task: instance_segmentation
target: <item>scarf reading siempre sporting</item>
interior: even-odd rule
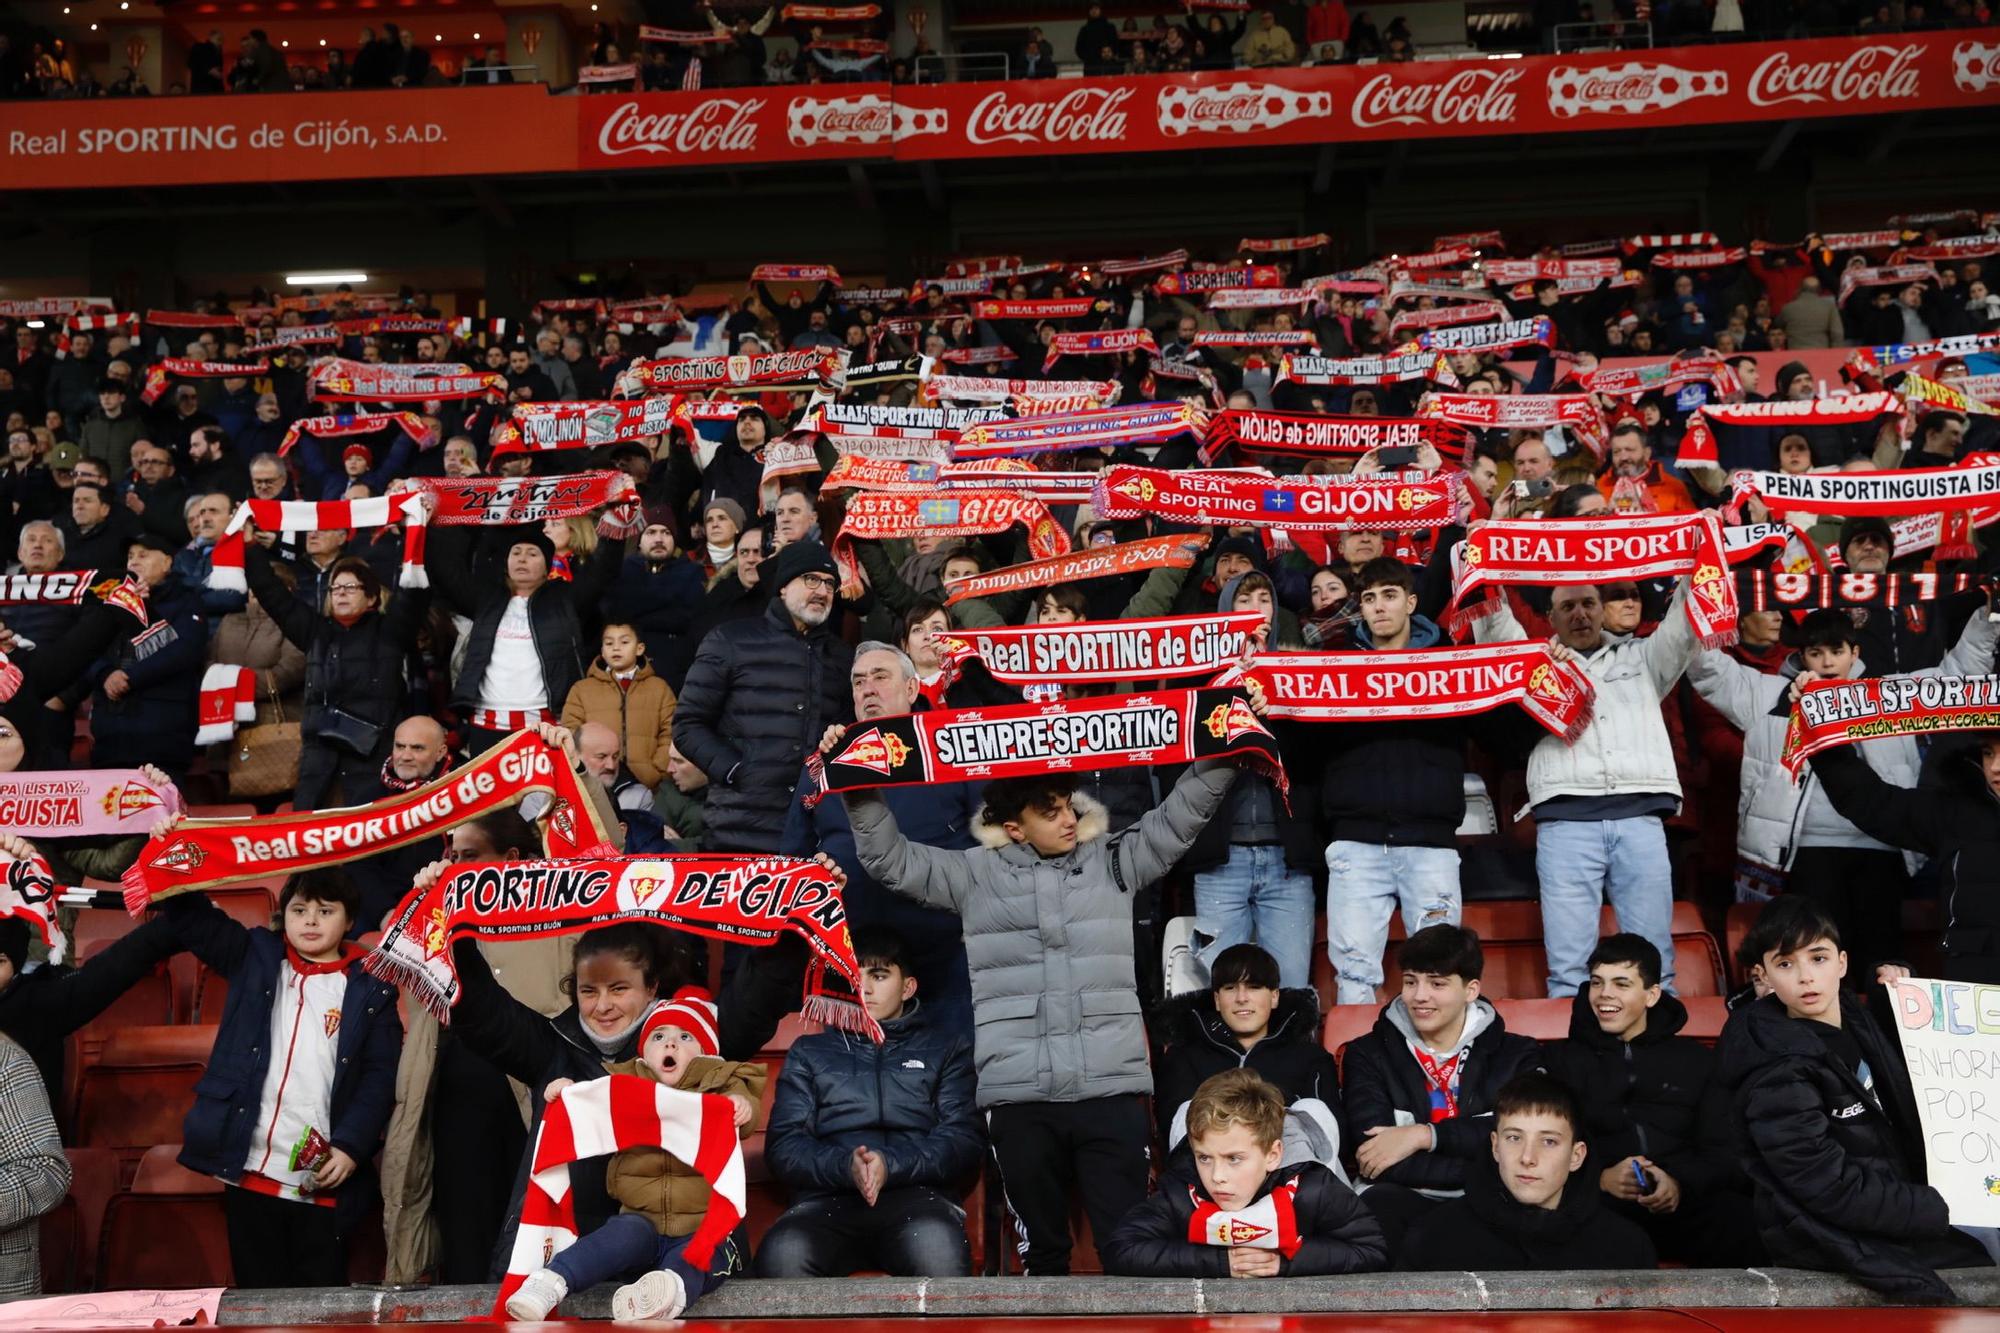
[[[1264,685],[1270,717],[1308,722],[1401,721],[1476,714],[1515,704],[1546,729],[1572,743],[1589,723],[1594,699],[1594,683],[1576,663],[1556,660],[1545,640],[1461,647],[1370,653],[1275,652],[1258,654],[1247,671],[1232,670],[1214,683],[1230,686],[1246,675]]]
[[[1795,778],[1810,755],[1835,746],[1899,735],[1928,735],[1948,731],[1983,731],[2000,729],[2000,675],[1975,676],[1899,676],[1815,682],[1806,686],[1793,709],[1780,758]]]
[[[631,1074],[615,1074],[570,1085],[545,1106],[535,1142],[519,1222],[491,1318],[506,1320],[506,1303],[530,1275],[578,1240],[570,1165],[585,1159],[637,1148],[659,1148],[696,1171],[711,1187],[710,1203],[700,1225],[689,1238],[682,1258],[699,1269],[706,1269],[716,1248],[738,1225],[747,1211],[747,1177],[731,1100],[725,1096],[686,1092]]]
[[[1296,1195],[1300,1184],[1297,1174],[1260,1199],[1237,1211],[1224,1211],[1191,1183],[1188,1187],[1193,1209],[1186,1238],[1190,1244],[1276,1250],[1288,1260],[1296,1256],[1303,1244],[1296,1221]]]
[[[1061,555],[1070,550],[1069,536],[1040,502],[1006,491],[971,491],[933,498],[918,494],[860,493],[849,498],[842,527],[833,542],[831,553],[841,572],[843,591],[856,596],[864,586],[851,542],[923,534],[944,537],[990,535],[1019,524],[1027,530],[1029,551],[1038,558]]]
[[[55,914],[59,890],[46,859],[38,855],[24,861],[0,854],[0,895],[0,919],[23,919],[32,926],[50,952],[51,960],[60,959],[67,953],[66,942]]]
[[[803,1011],[807,1018],[880,1040],[882,1033],[859,1002],[861,976],[852,951],[839,882],[814,861],[738,856],[621,857],[589,852],[579,858],[467,865],[453,870],[427,889],[407,894],[366,965],[371,972],[406,989],[444,1023],[461,993],[450,950],[457,938],[516,940],[579,932],[622,921],[647,921],[740,944],[771,946],[788,930],[801,936],[811,952]],[[827,988],[829,970],[842,980],[845,995]]]
[[[1107,447],[1133,447],[1158,444],[1201,427],[1197,410],[1181,403],[1144,403],[1017,420],[990,421],[967,426],[953,447],[954,460],[1016,458],[1039,453]]]
[[[278,449],[279,456],[288,455],[302,437],[338,438],[368,435],[391,426],[399,428],[422,448],[428,448],[437,443],[437,431],[418,414],[409,411],[373,414],[359,413],[327,415],[296,420],[288,429]]]
[[[990,628],[954,631],[939,636],[940,655],[953,667],[976,656],[996,679],[1009,684],[1139,682],[1194,676],[1211,677],[1244,655],[1253,628],[1267,619],[1262,611],[1239,613]]]
[[[1454,591],[1446,623],[1456,633],[1498,608],[1501,586],[1598,583],[1679,575],[1691,576],[1685,609],[1698,637],[1705,647],[1719,647],[1735,641],[1738,609],[1718,518],[1711,511],[1682,515],[1563,520],[1557,523],[1522,520],[1489,521],[1474,526],[1453,552]],[[1462,605],[1467,593],[1482,586],[1488,592],[1478,603]]]
[[[400,514],[405,523],[404,548],[399,585],[407,589],[430,586],[423,563],[424,531],[429,512],[419,495],[397,494],[350,501],[292,501],[248,500],[239,505],[212,551],[208,587],[219,590],[246,591],[244,526],[253,521],[260,530],[277,532],[354,530],[387,526]]]
[[[548,854],[561,857],[599,856],[611,850],[597,810],[564,757],[534,733],[520,731],[457,770],[404,793],[362,806],[249,818],[185,820],[149,840],[122,880],[126,906],[136,917],[151,903],[192,890],[293,874],[303,870],[341,864],[411,844],[488,813],[512,807],[532,794],[546,799],[547,808],[539,813]]]
[[[1439,448],[1458,439],[1462,433],[1441,422],[1401,418],[1286,414],[1237,408],[1212,415],[1198,457],[1207,466],[1226,449],[1236,448],[1248,453],[1308,457],[1353,456],[1388,447],[1416,447],[1427,443]]]
[[[1208,470],[1163,470],[1119,464],[1101,471],[1093,504],[1100,517],[1118,519],[1154,515],[1180,523],[1250,525],[1313,532],[1431,528],[1451,523],[1458,482],[1456,474],[1411,480],[1392,474],[1355,479],[1339,477],[1270,477],[1257,474]]]
[[[147,366],[140,398],[149,406],[162,396],[171,378],[258,378],[269,374],[269,364],[263,361],[239,363],[231,363],[180,358],[167,358]]]
[[[173,785],[158,786],[135,769],[104,769],[0,774],[0,828],[22,837],[35,838],[110,835],[127,837],[148,831],[161,817],[178,814],[182,809],[181,795]]]
[[[830,755],[810,754],[806,765],[815,788],[804,797],[810,807],[827,793],[884,786],[1044,775],[1052,770],[1081,771],[1239,757],[1285,793],[1287,779],[1273,739],[1244,696],[1230,689],[1166,691],[984,709],[942,710],[877,719],[849,727]]]
[[[948,583],[944,601],[948,607],[962,600],[1163,568],[1192,568],[1208,542],[1207,534],[1183,534],[1151,538],[1107,547],[1093,547],[1060,556],[1020,564]]]
[[[1691,415],[1678,452],[1678,463],[1716,465],[1719,461],[1711,422],[1732,425],[1773,426],[1823,425],[1849,425],[1865,423],[1886,415],[1901,417],[1907,411],[1900,396],[1884,391],[1831,399],[1704,405]]]

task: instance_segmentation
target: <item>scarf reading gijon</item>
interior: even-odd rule
[[[1275,454],[1298,457],[1332,457],[1356,455],[1387,447],[1413,447],[1428,443],[1437,448],[1457,439],[1461,433],[1438,421],[1422,421],[1411,418],[1291,414],[1237,408],[1212,415],[1198,457],[1207,466],[1226,449],[1234,447],[1253,454]]]
[[[1899,735],[1928,735],[1948,731],[1980,731],[2000,729],[2000,676],[1901,676],[1813,682],[1804,688],[1792,713],[1780,759],[1795,777],[1811,755],[1835,746]]]
[[[1400,721],[1471,715],[1515,704],[1544,728],[1572,743],[1590,723],[1594,698],[1594,683],[1576,663],[1556,660],[1547,642],[1539,640],[1463,647],[1379,652],[1279,652],[1258,654],[1246,672],[1233,671],[1216,680],[1217,685],[1235,684],[1245,674],[1263,684],[1271,716],[1306,722]]]
[[[842,371],[847,356],[846,349],[814,349],[753,355],[711,356],[636,361],[621,374],[613,394],[623,396],[657,390],[676,391],[699,389],[743,390],[814,389],[829,386]]]
[[[1718,518],[1710,511],[1695,514],[1538,522],[1529,520],[1488,521],[1474,526],[1453,553],[1454,591],[1446,623],[1456,634],[1498,608],[1500,586],[1594,583],[1682,575],[1691,576],[1685,610],[1703,646],[1719,647],[1735,641],[1738,609]],[[1487,588],[1486,596],[1473,605],[1463,605],[1467,592]]]
[[[121,879],[127,908],[136,916],[150,904],[187,891],[288,875],[312,868],[342,864],[433,837],[458,824],[520,803],[531,794],[547,798],[547,808],[538,813],[548,854],[565,857],[598,856],[611,850],[597,809],[563,755],[532,732],[518,732],[459,769],[409,791],[363,806],[245,818],[185,820],[149,840]]]
[[[1885,415],[1903,416],[1906,410],[1902,399],[1893,393],[1883,391],[1830,399],[1705,405],[1691,414],[1678,453],[1679,463],[1717,465],[1719,461],[1711,422],[1733,425],[1784,426],[1815,425],[1850,425],[1868,422]]]
[[[330,357],[314,367],[309,380],[312,398],[330,402],[423,402],[474,398],[486,395],[505,397],[509,389],[504,375],[476,371],[461,363],[365,363]]]
[[[1120,465],[1101,471],[1093,506],[1100,516],[1114,520],[1153,514],[1179,523],[1251,525],[1310,532],[1433,528],[1453,521],[1456,474],[1409,480],[1395,474],[1356,478],[1298,477],[1273,478],[1249,473],[1199,470],[1166,470]]]
[[[1011,566],[948,583],[944,600],[947,607],[963,600],[1162,568],[1192,568],[1209,540],[1207,534],[1184,534],[1151,538],[1110,546],[1088,548],[1068,554]]]
[[[870,720],[850,727],[830,755],[810,754],[806,767],[816,789],[804,797],[810,807],[827,793],[884,786],[998,779],[1068,771],[1183,763],[1234,756],[1267,778],[1284,796],[1289,784],[1274,739],[1242,695],[1232,690],[1207,688],[975,709],[941,710]]]
[[[614,857],[608,847],[570,859],[476,864],[456,868],[428,889],[407,894],[366,965],[371,972],[406,989],[444,1023],[461,994],[450,945],[459,938],[514,940],[580,932],[621,921],[647,921],[739,944],[773,946],[786,930],[802,936],[810,951],[803,1010],[806,1018],[881,1040],[880,1030],[859,1002],[861,973],[854,958],[838,881],[817,863],[773,857],[723,856]],[[827,973],[840,977],[845,994],[828,988]],[[465,771],[429,784],[464,779]]]
[[[1281,361],[1275,383],[1294,383],[1312,386],[1377,386],[1437,378],[1441,375],[1442,358],[1437,352],[1417,352],[1347,358],[1332,358],[1316,355],[1286,355]]]
[[[1069,537],[1041,502],[1007,491],[966,491],[935,498],[922,495],[869,492],[854,494],[848,501],[842,526],[832,544],[831,553],[841,572],[843,591],[856,596],[864,586],[852,542],[922,534],[944,537],[990,535],[1018,525],[1027,530],[1029,551],[1039,559],[1069,552]]]
[[[1267,618],[1262,611],[1236,613],[956,630],[939,636],[940,657],[951,667],[977,657],[996,679],[1010,684],[1138,682],[1214,674],[1243,657],[1253,629]]]
[[[1058,332],[1051,335],[1043,366],[1044,373],[1065,356],[1106,356],[1141,351],[1157,356],[1159,350],[1150,330],[1142,327],[1099,331],[1075,332]]]
[[[517,1230],[491,1318],[506,1320],[505,1304],[531,1274],[578,1240],[570,1167],[575,1161],[638,1148],[658,1148],[694,1169],[711,1187],[709,1207],[682,1255],[687,1263],[703,1269],[747,1212],[747,1176],[731,1099],[723,1096],[680,1091],[637,1075],[615,1074],[570,1085],[545,1106],[535,1142]]]

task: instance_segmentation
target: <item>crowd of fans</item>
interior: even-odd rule
[[[1595,683],[1595,713],[1573,744],[1515,717],[1274,725],[1292,793],[1224,762],[864,791],[813,804],[804,762],[859,720],[1022,699],[991,674],[943,660],[938,635],[955,627],[1259,611],[1258,647],[1393,652],[1438,647],[1457,527],[1280,540],[1260,527],[1189,528],[1057,507],[1080,548],[1183,532],[1206,543],[1193,564],[948,602],[952,582],[1029,558],[1021,537],[852,539],[859,589],[833,558],[847,497],[812,467],[765,470],[821,388],[748,392],[661,432],[588,450],[530,447],[513,408],[612,397],[649,359],[843,348],[859,374],[843,401],[901,406],[961,375],[1011,377],[1001,400],[1031,404],[1039,382],[1110,381],[1121,401],[1410,418],[1428,393],[1569,393],[1609,355],[1718,361],[1735,374],[1727,392],[1599,394],[1608,439],[1561,427],[1465,431],[1461,451],[1311,460],[1303,471],[1462,475],[1462,518],[1608,518],[1733,505],[1725,472],[1953,468],[1994,446],[1982,361],[1918,349],[1927,380],[1965,395],[1963,410],[1911,399],[1911,425],[1717,427],[1722,468],[1677,459],[1683,426],[1704,401],[1803,401],[1835,392],[1799,362],[1764,378],[1749,351],[1862,344],[1850,371],[1896,389],[1910,366],[1876,348],[1994,330],[1980,217],[1952,213],[1851,254],[1820,235],[1683,272],[1648,264],[1684,238],[1631,238],[1619,278],[1492,289],[1469,267],[1459,290],[1551,322],[1551,347],[1445,356],[1426,374],[1328,388],[1286,378],[1276,350],[1217,345],[1203,333],[1306,334],[1329,357],[1404,346],[1397,319],[1457,300],[1399,255],[1330,279],[1294,310],[1217,310],[1179,292],[1222,265],[978,263],[902,294],[796,281],[727,300],[547,301],[521,324],[439,320],[425,293],[204,305],[190,317],[6,330],[0,520],[20,574],[92,568],[144,588],[145,625],[50,603],[0,606],[0,646],[19,675],[0,724],[0,772],[148,766],[195,796],[230,796],[241,756],[195,743],[204,664],[253,669],[260,717],[300,722],[295,768],[256,795],[315,810],[411,790],[518,730],[538,728],[595,782],[627,852],[786,853],[838,867],[881,1046],[830,1032],[794,1044],[766,1110],[756,1056],[798,997],[804,950],[754,949],[713,1000],[691,938],[630,924],[534,945],[452,946],[463,991],[445,1039],[402,1045],[388,991],[343,949],[454,860],[533,856],[538,834],[515,814],[481,817],[427,846],[293,879],[280,902],[281,931],[245,930],[188,893],[83,967],[31,962],[24,922],[0,920],[0,1030],[58,1069],[62,1040],[169,953],[187,948],[232,983],[209,1080],[188,1121],[184,1163],[226,1180],[238,1282],[339,1281],[379,1144],[391,1280],[483,1281],[505,1266],[521,1202],[515,1164],[547,1102],[611,1069],[735,1096],[793,1205],[754,1253],[740,1238],[700,1266],[680,1257],[708,1199],[701,1178],[656,1149],[628,1150],[577,1183],[579,1231],[599,1239],[530,1276],[508,1308],[530,1319],[592,1281],[630,1278],[621,1310],[668,1314],[733,1273],[965,1272],[962,1192],[990,1146],[1030,1274],[1067,1273],[1075,1197],[1112,1272],[1261,1277],[1405,1267],[1573,1268],[1776,1262],[1847,1272],[1905,1300],[1949,1301],[1935,1270],[1987,1261],[1930,1188],[1902,1057],[1861,998],[1876,976],[1908,972],[1898,920],[1905,896],[1947,893],[1946,976],[1999,979],[2000,738],[1890,739],[1816,756],[1802,780],[1773,762],[1797,678],[1993,671],[1997,628],[1977,578],[1915,606],[1868,591],[1808,614],[1746,610],[1740,643],[1703,649],[1683,613],[1685,578],[1518,590],[1464,642],[1550,637]],[[638,490],[638,517],[431,530],[427,587],[400,587],[401,530],[250,531],[243,593],[212,585],[217,543],[239,501],[378,497],[411,478],[547,476],[595,468],[623,471]],[[1468,775],[1526,797],[1553,997],[1575,997],[1570,1041],[1538,1047],[1481,996],[1482,946],[1459,922],[1465,890],[1497,891],[1460,851]],[[424,375],[461,363],[502,377],[501,391],[409,404],[423,427],[290,440],[326,353]],[[1714,1051],[1681,1036],[1670,913],[1677,891],[1707,909],[1772,899],[1742,954],[1755,979]],[[1994,561],[1901,550],[1884,519],[1810,524],[1848,572],[1988,573]],[[330,1013],[322,1072],[303,1094],[265,1082],[274,1004]],[[1338,1002],[1385,1006],[1337,1072],[1322,1045],[1312,943],[1321,920]],[[1053,470],[1211,466],[1187,433],[1154,447],[1078,450],[1039,460]],[[120,873],[137,839],[41,845],[66,880]],[[1090,313],[1058,322],[972,309],[982,272],[1005,300],[1090,297]],[[1147,329],[1157,350],[1094,352],[1057,334]],[[271,1149],[306,1123],[331,1152],[288,1174]],[[1853,277],[1945,243],[1950,256],[1890,287]],[[1168,972],[1166,923],[1192,915],[1198,947]],[[1282,282],[1312,283],[1311,239],[1275,257]],[[333,346],[287,346],[287,329],[352,320]],[[1286,1243],[1229,1240],[1254,1209]],[[1052,680],[1025,696],[1077,699],[1112,689]],[[203,376],[190,363],[260,360],[258,374]],[[1383,948],[1396,913],[1409,932],[1386,979]],[[0,1103],[0,1129],[41,1123]],[[525,1128],[506,1078],[531,1092]]]

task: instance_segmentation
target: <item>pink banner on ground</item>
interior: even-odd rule
[[[149,1329],[214,1324],[223,1288],[200,1288],[184,1290],[144,1290],[83,1293],[7,1302],[0,1324],[12,1333],[25,1330],[137,1328]]]

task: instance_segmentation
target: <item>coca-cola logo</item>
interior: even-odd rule
[[[1192,99],[1185,104],[1185,114],[1188,120],[1195,122],[1231,122],[1254,121],[1258,118],[1262,99],[1254,94],[1239,94],[1226,97]]]
[[[1748,96],[1753,105],[1768,106],[1791,102],[1843,104],[1899,100],[1914,97],[1919,90],[1919,73],[1915,66],[1923,47],[1915,45],[1866,45],[1837,60],[1795,62],[1789,52],[1781,51],[1763,60],[1752,76]]]
[[[994,91],[975,105],[967,125],[967,140],[976,144],[1011,142],[1060,144],[1073,143],[1112,143],[1126,138],[1128,118],[1124,107],[1133,90],[1078,87],[1051,101],[1016,102],[1008,90]]]
[[[1352,110],[1353,123],[1364,128],[1391,125],[1433,125],[1446,127],[1511,123],[1517,116],[1514,87],[1521,77],[1521,70],[1464,69],[1437,83],[1408,81],[1412,76],[1382,73],[1368,80],[1356,95]]]
[[[602,124],[598,136],[598,150],[607,157],[637,152],[680,154],[752,153],[758,148],[758,114],[766,103],[760,98],[715,97],[697,102],[686,110],[648,114],[639,101],[628,101],[615,108]]]

